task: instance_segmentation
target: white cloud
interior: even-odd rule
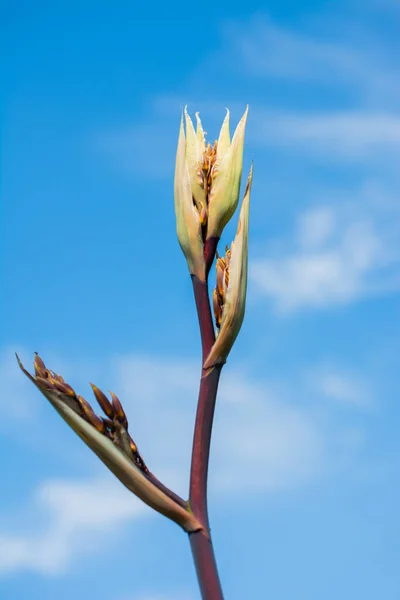
[[[242,65],[243,72],[252,76],[287,79],[291,82],[317,83],[324,86],[329,92],[334,87],[341,86],[365,102],[376,104],[389,102],[395,106],[400,96],[400,88],[397,75],[397,66],[392,60],[396,40],[380,39],[376,37],[376,31],[358,19],[357,24],[346,21],[333,20],[331,16],[305,21],[294,30],[279,25],[267,17],[259,14],[245,23],[232,23],[227,27],[229,35],[227,58],[231,63],[233,57],[235,66]]]
[[[110,477],[102,479],[68,480],[52,480],[42,483],[35,492],[29,506],[30,523],[44,522],[43,526],[29,532],[25,530],[18,533],[0,532],[0,572],[7,573],[23,570],[29,570],[48,575],[54,575],[62,572],[83,553],[95,553],[111,542],[116,534],[121,532],[121,526],[133,520],[150,516],[154,514],[151,510]],[[8,519],[18,531],[17,517],[12,516]]]
[[[255,292],[271,299],[278,311],[289,312],[308,307],[318,308],[352,302],[362,297],[391,293],[400,289],[400,245],[398,241],[399,229],[397,219],[398,208],[385,204],[383,195],[382,202],[372,206],[364,193],[360,200],[343,204],[317,206],[300,215],[295,230],[288,243],[286,239],[276,243],[274,256],[254,260],[251,265],[250,275],[255,284]]]
[[[369,167],[390,169],[396,173],[400,157],[400,113],[380,110],[365,110],[360,108],[319,110],[285,110],[260,104],[256,101],[250,104],[250,115],[246,136],[246,148],[253,153],[265,149],[278,149],[286,154],[298,156],[298,161],[315,161],[347,167],[355,164]],[[120,130],[105,131],[97,136],[93,143],[96,150],[108,156],[111,163],[120,170],[130,173],[140,173],[142,177],[162,179],[173,177],[173,161],[169,159],[175,155],[176,127],[181,101],[176,97],[165,96],[154,99],[152,116],[139,125],[131,124]],[[197,102],[192,105],[198,109],[199,104],[210,113],[207,121],[217,135],[220,124],[220,116],[224,114],[225,104],[217,101],[211,102]],[[230,103],[230,109],[239,116],[245,103]],[[152,156],[151,164],[146,159],[150,152]],[[153,150],[154,140],[158,140]],[[137,148],[141,148],[142,152],[138,153]]]
[[[345,111],[314,112],[294,113],[275,110],[268,110],[255,106],[252,110],[255,126],[249,129],[249,139],[260,146],[281,146],[287,149],[289,145],[291,149],[296,150],[301,149],[302,153],[314,156],[324,151],[324,160],[363,160],[374,158],[380,162],[389,162],[398,164],[400,156],[400,115],[395,113],[367,112],[359,110]]]
[[[318,424],[306,410],[302,410],[288,404],[281,399],[265,396],[265,391],[255,385],[242,399],[240,403],[231,404],[227,407],[220,407],[224,412],[217,424],[217,430],[213,445],[213,466],[211,481],[212,487],[221,492],[229,491],[237,493],[272,492],[303,485],[314,479],[324,464],[326,449],[324,435]],[[233,380],[232,387],[237,383]]]
[[[217,134],[220,118],[227,103],[232,111],[240,115],[246,102],[250,102],[250,117],[248,122],[246,147],[252,152],[252,146],[284,149],[299,154],[299,158],[321,156],[324,162],[372,161],[397,169],[400,156],[400,87],[397,63],[394,58],[400,51],[400,44],[395,38],[380,36],[380,29],[371,28],[371,19],[361,20],[359,8],[355,21],[331,15],[315,15],[311,18],[304,18],[292,29],[275,23],[266,15],[258,13],[246,21],[224,23],[220,50],[193,67],[192,85],[186,85],[184,96],[180,92],[157,96],[139,121],[95,136],[94,144],[97,150],[108,155],[110,161],[120,169],[153,178],[173,177],[173,162],[168,159],[175,154],[177,124],[180,110],[188,101],[191,108],[204,110],[207,114],[208,127]],[[246,90],[245,95],[232,94],[230,86],[215,90],[211,98],[198,87],[199,74],[213,69],[219,74],[234,71],[235,81],[242,82],[234,88]],[[261,77],[266,79],[265,88],[256,80]]]
[[[270,86],[273,80],[276,88],[283,79],[295,86],[312,86],[305,110],[290,110],[268,107],[252,102],[251,111],[255,126],[249,121],[248,140],[259,145],[288,148],[318,157],[322,150],[324,160],[361,160],[372,158],[397,165],[400,157],[400,115],[399,111],[400,89],[397,65],[392,59],[400,50],[395,39],[377,37],[377,33],[367,22],[333,19],[331,15],[320,15],[311,19],[304,19],[294,30],[277,24],[267,17],[258,14],[246,22],[232,23],[227,28],[229,34],[223,56],[228,64],[242,65],[244,76],[267,78]],[[285,88],[284,96],[290,104],[293,94]],[[329,107],[321,111],[321,106]]]
[[[256,493],[279,490],[306,483],[316,475],[323,460],[323,440],[317,424],[307,412],[291,405],[261,385],[253,383],[242,373],[231,370],[228,377],[223,377],[219,392],[219,409],[216,420],[214,436],[210,488],[220,495],[229,490],[239,493],[246,488]],[[158,445],[149,448],[149,460],[157,473],[164,469],[166,457],[170,466],[175,468],[175,478],[183,483],[188,473],[199,371],[198,366],[186,360],[144,360],[138,357],[127,357],[120,360],[118,368],[118,381],[124,400],[135,415],[134,420],[144,439],[158,439]],[[144,417],[144,412],[134,398],[140,398],[141,406],[146,408],[148,423]],[[179,492],[186,495],[187,483]]]
[[[306,407],[292,402],[290,389],[280,389],[277,394],[273,388],[251,380],[241,369],[230,368],[229,376],[222,376],[214,433],[210,473],[210,490],[214,502],[222,500],[228,492],[233,507],[236,498],[243,502],[242,494],[259,494],[283,492],[297,486],[303,486],[316,479],[330,464],[331,447],[339,448],[348,443],[339,427],[332,428]],[[63,572],[80,557],[101,552],[122,535],[128,523],[156,514],[138,500],[110,475],[93,479],[93,465],[85,478],[43,481],[23,508],[14,508],[4,516],[0,533],[0,571],[7,574],[25,570],[35,571],[44,575],[55,575]],[[198,363],[179,357],[134,356],[115,356],[108,365],[106,377],[123,402],[130,421],[130,430],[150,468],[168,485],[183,496],[187,497],[188,479],[199,370]],[[328,389],[325,384],[325,392],[349,394],[349,390]],[[82,459],[89,450],[80,445]],[[300,392],[296,388],[296,403]],[[44,415],[41,424],[46,426]]]
[[[298,229],[299,243],[303,248],[314,249],[320,248],[330,237],[334,232],[336,225],[336,216],[333,210],[326,206],[321,206],[311,210],[307,211],[301,214],[299,218]]]
[[[36,405],[32,398],[34,395],[34,391],[32,387],[27,386],[23,376],[18,366],[15,354],[16,350],[20,355],[23,351],[16,345],[15,348],[9,347],[3,350],[0,355],[0,377],[2,388],[2,392],[0,398],[0,406],[3,412],[5,410],[8,416],[25,421],[30,419],[36,413]]]
[[[319,393],[326,397],[344,405],[352,406],[356,408],[368,408],[371,404],[371,389],[361,377],[349,372],[332,367],[326,366],[326,367],[314,369],[314,372],[310,376],[310,381],[314,389]]]

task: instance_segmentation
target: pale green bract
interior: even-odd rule
[[[236,236],[231,246],[231,256],[229,266],[229,282],[226,291],[226,296],[222,314],[221,326],[215,342],[203,366],[206,369],[225,362],[240,330],[244,318],[245,310],[247,286],[248,256],[248,235],[250,196],[253,169],[251,168],[241,208]]]

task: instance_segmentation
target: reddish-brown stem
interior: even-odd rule
[[[208,293],[208,283],[200,280],[196,276],[192,275],[192,281],[196,306],[199,323],[202,348],[202,362],[203,364],[208,355],[215,340],[215,335]]]
[[[206,269],[206,277],[208,277],[209,272],[215,257],[216,252],[219,240],[219,237],[211,237],[205,241],[204,248],[204,257]]]
[[[189,538],[198,581],[202,598],[204,600],[223,600],[223,594],[220,582],[211,539],[208,539],[205,535],[200,532],[190,534]]]
[[[192,456],[190,487],[190,505],[193,512],[206,528],[209,528],[207,509],[207,481],[211,436],[215,405],[220,374],[222,366],[222,364],[207,371],[202,371],[194,433]]]
[[[159,489],[178,504],[184,508],[187,508],[187,502],[182,498],[170,489],[163,484],[154,474],[149,471],[143,474],[148,478],[149,482],[150,481]]]
[[[207,505],[207,481],[212,427],[219,380],[222,364],[207,370],[202,369],[193,443],[189,497],[191,510],[204,526],[207,536],[201,531],[190,534],[190,540],[195,567],[203,600],[223,600],[223,595],[219,579],[210,533]],[[207,282],[200,281],[197,277],[192,276],[193,287],[200,329],[202,348],[202,363],[208,355],[215,340],[215,336],[209,299]]]

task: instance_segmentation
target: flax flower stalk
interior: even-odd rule
[[[188,533],[200,589],[203,600],[224,600],[219,578],[210,531],[207,502],[207,484],[211,437],[220,373],[239,332],[244,318],[247,280],[249,208],[252,173],[251,168],[240,212],[236,236],[224,257],[218,256],[217,245],[224,228],[233,215],[238,204],[242,170],[244,138],[247,116],[247,107],[231,140],[229,124],[230,115],[228,110],[215,144],[207,143],[200,117],[196,113],[196,130],[185,108],[180,126],[175,168],[174,199],[178,240],[187,262],[192,281],[202,344],[202,368],[193,442],[190,477],[189,500],[185,501],[159,481],[148,468],[130,434],[127,415],[119,398],[110,391],[110,399],[95,385],[91,384],[94,395],[105,416],[97,415],[90,404],[57,374],[47,368],[38,354],[34,361],[34,376],[26,370],[18,357],[19,366],[65,421],[126,487],[149,506],[178,524]],[[217,283],[213,295],[214,312],[217,330],[215,334],[208,290],[208,276],[217,253]]]
[[[252,175],[251,168],[242,204],[236,236],[231,248],[224,259],[217,258],[217,276],[215,316],[219,333],[216,340],[214,331],[208,293],[208,284],[192,277],[193,285],[202,343],[203,363],[194,433],[191,468],[190,501],[193,512],[204,526],[206,531],[210,532],[207,503],[207,484],[211,437],[216,400],[221,370],[240,330],[244,317],[247,280],[249,204]],[[207,539],[200,533],[194,532],[190,537],[192,552],[202,596],[206,600],[223,600],[223,594],[218,574],[211,536]]]
[[[221,370],[240,330],[244,318],[247,280],[249,203],[252,178],[252,169],[249,176],[240,213],[236,237],[224,258],[217,257],[217,285],[214,294],[214,310],[218,334],[216,339],[213,324],[208,292],[208,274],[216,253],[218,242],[224,228],[232,217],[238,205],[242,169],[244,137],[247,117],[247,107],[231,141],[229,125],[230,115],[228,110],[217,139],[213,145],[207,144],[200,117],[196,112],[196,130],[185,108],[184,113],[186,136],[182,121],[179,136],[175,178],[175,207],[179,242],[184,253],[191,273],[202,344],[202,370],[193,441],[189,501],[194,515],[204,527],[203,531],[190,533],[190,541],[200,589],[204,600],[223,600],[223,594],[219,578],[210,532],[207,503],[207,484],[211,437],[218,386]]]

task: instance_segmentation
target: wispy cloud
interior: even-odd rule
[[[292,113],[265,109],[255,106],[253,110],[254,121],[256,126],[249,128],[251,142],[263,146],[283,147],[288,150],[314,156],[324,151],[324,161],[374,159],[385,163],[389,161],[397,164],[400,157],[400,114],[377,112],[367,112],[359,110],[348,111],[314,112]]]
[[[338,369],[333,366],[326,366],[314,369],[309,375],[310,382],[315,391],[323,396],[343,405],[360,409],[370,408],[372,397],[370,386],[360,376],[345,370]]]
[[[33,389],[30,394],[26,389],[25,381],[22,377],[16,360],[15,351],[22,352],[21,347],[6,347],[0,354],[0,379],[2,383],[2,393],[0,397],[0,406],[3,411],[13,418],[24,420],[30,419],[35,414],[36,406],[32,401]]]
[[[208,112],[210,131],[214,131],[226,104],[240,115],[245,104],[250,102],[250,116],[246,142],[251,153],[254,147],[278,148],[300,154],[299,158],[322,155],[323,162],[363,160],[389,164],[397,168],[400,154],[400,82],[398,65],[394,57],[400,53],[400,44],[395,36],[378,37],[380,30],[371,27],[371,18],[363,19],[359,7],[356,20],[329,14],[305,18],[291,27],[275,22],[266,14],[258,13],[245,20],[221,24],[220,49],[193,67],[192,79],[182,92],[169,91],[149,101],[145,112],[137,122],[127,123],[125,127],[99,132],[94,141],[95,150],[107,155],[110,162],[119,169],[139,174],[143,177],[160,178],[171,176],[174,163],[168,160],[175,152],[177,122],[180,109],[188,102],[195,108]],[[224,83],[223,73],[235,73],[235,94],[232,98],[231,87],[215,87],[211,96],[198,86],[199,75],[209,71],[216,72]],[[246,89],[245,95],[236,91]]]
[[[385,205],[383,196],[381,206],[377,209],[378,195],[374,206],[368,203],[363,193],[358,201],[351,201],[346,204],[320,205],[306,211],[299,216],[294,231],[290,238],[274,242],[274,249],[269,256],[254,260],[250,270],[256,293],[269,298],[278,312],[291,312],[306,308],[320,308],[349,303],[364,297],[396,292],[400,290],[400,246],[398,241],[399,229],[396,216],[398,212],[397,206]]]
[[[366,110],[358,108],[349,110],[286,110],[253,102],[250,107],[250,118],[246,135],[248,151],[259,154],[260,150],[277,150],[296,157],[300,163],[317,159],[318,163],[335,164],[346,167],[356,164],[377,168],[392,169],[396,174],[400,155],[400,113]],[[180,102],[178,98],[167,97],[154,99],[154,112],[145,124],[138,125],[132,124],[120,130],[106,131],[98,135],[94,142],[97,151],[108,156],[111,165],[120,170],[147,178],[165,179],[172,176]],[[216,133],[220,124],[218,118],[224,114],[224,103],[215,101],[209,109],[213,117],[210,121]],[[230,104],[230,108],[238,113],[243,103]],[[170,112],[166,117],[163,102]]]
[[[219,397],[222,415],[216,422],[216,429],[213,447],[213,465],[211,471],[211,489],[220,494],[229,491],[239,494],[245,489],[250,489],[255,493],[280,490],[307,483],[319,472],[324,454],[324,441],[317,423],[309,413],[294,406],[264,386],[253,382],[243,373],[231,371],[229,378],[222,380]],[[141,430],[148,431],[148,438],[159,440],[156,448],[149,448],[151,464],[155,464],[157,472],[165,467],[160,457],[169,456],[169,462],[181,473],[188,473],[195,400],[197,392],[198,366],[185,360],[144,360],[140,357],[122,358],[118,367],[118,381],[123,390],[123,396],[134,411],[135,397],[140,397],[149,414],[158,416],[146,425],[139,412],[136,421]],[[241,440],[233,445],[232,440]],[[264,475],[259,477],[261,471]]]
[[[111,542],[117,533],[121,534],[121,526],[133,520],[152,516],[153,512],[110,477],[103,479],[65,480],[51,480],[43,482],[36,490],[30,502],[30,523],[44,522],[43,526],[32,529],[29,525],[22,531],[18,525],[18,515],[9,514],[7,530],[0,533],[0,572],[7,573],[23,570],[35,571],[45,575],[55,575],[62,572],[81,555],[87,553],[94,554]],[[27,521],[25,514],[23,521]]]
[[[305,84],[315,83],[325,86],[326,91],[339,86],[351,93],[348,98],[357,98],[364,103],[390,103],[394,105],[400,96],[397,65],[392,60],[391,48],[397,47],[397,40],[377,39],[369,24],[349,21],[333,21],[332,16],[320,16],[317,22],[303,20],[302,26],[293,29],[279,25],[266,16],[259,14],[245,23],[231,23],[227,28],[228,33],[229,61],[234,55],[234,64],[242,66],[243,73],[257,77],[277,78]]]
[[[291,389],[286,386],[276,392],[276,387],[253,379],[245,372],[236,367],[221,383],[210,476],[210,490],[216,503],[229,493],[231,506],[246,493],[246,503],[258,495],[277,493],[309,484],[331,467],[331,448],[343,448],[343,432],[337,425],[328,428],[325,419],[320,419],[306,404],[299,406],[298,399],[301,392],[297,386],[294,403]],[[93,475],[93,463],[83,463],[88,475],[81,471],[81,479],[64,478],[45,480],[38,486],[24,507],[12,507],[4,515],[0,530],[0,571],[7,575],[23,570],[35,571],[43,575],[61,574],[81,556],[100,553],[122,534],[126,525],[155,514],[109,475]],[[151,469],[168,485],[186,498],[187,493],[190,453],[196,402],[199,364],[186,358],[131,355],[113,357],[106,367],[108,381],[122,399],[130,419],[132,434]],[[331,376],[331,380],[316,380],[311,382],[317,392],[354,401],[354,389]],[[41,414],[41,426],[46,428],[46,414]],[[88,450],[80,445],[82,458]],[[79,361],[82,369],[84,361]]]

